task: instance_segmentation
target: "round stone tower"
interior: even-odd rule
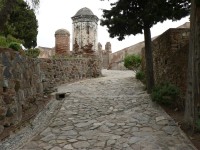
[[[68,31],[65,29],[60,29],[56,31],[55,34],[55,53],[58,54],[62,54],[69,55],[70,53],[70,35],[69,31]]]
[[[81,9],[72,17],[73,23],[73,36],[72,40],[73,46],[73,50],[74,52],[78,50],[79,51],[84,52],[93,51],[97,51],[98,49],[97,30],[98,24],[98,20],[99,20],[97,16],[95,16],[91,10],[85,7]]]

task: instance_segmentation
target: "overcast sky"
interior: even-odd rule
[[[39,27],[37,40],[38,46],[49,47],[54,47],[55,43],[55,39],[54,35],[56,30],[62,28],[66,29],[72,34],[72,22],[71,17],[75,15],[78,10],[84,7],[87,7],[92,10],[92,11],[98,18],[102,18],[102,10],[100,9],[109,9],[110,7],[110,1],[104,0],[106,1],[94,0],[40,0],[40,7],[37,16]],[[99,25],[98,28],[98,40],[102,45],[104,50],[105,44],[107,42],[111,42],[112,46],[112,51],[114,52],[135,44],[141,41],[143,41],[144,37],[141,33],[135,36],[128,36],[122,41],[118,41],[116,37],[113,39],[109,37],[109,32],[108,34],[107,29],[105,26],[103,27]],[[152,37],[160,34],[167,30],[169,28],[175,28],[189,21],[188,17],[186,17],[179,21],[175,22],[169,21],[165,21],[163,24],[159,23],[152,28],[151,30],[152,34]],[[72,35],[71,36],[72,39]]]

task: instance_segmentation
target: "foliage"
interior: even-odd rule
[[[4,27],[4,26],[6,22],[9,17],[9,15],[12,11],[15,5],[17,0],[0,0],[0,33],[3,31]]]
[[[153,62],[151,46],[151,35],[150,28],[158,22],[162,22],[168,19],[178,20],[185,16],[189,15],[190,5],[190,0],[134,0],[119,0],[116,2],[111,4],[112,8],[109,10],[103,10],[103,19],[101,19],[101,25],[107,26],[110,37],[118,37],[119,40],[123,40],[126,35],[135,35],[139,33],[144,33],[145,41],[145,51],[147,82],[147,89],[149,93],[150,93],[154,85],[153,66]]]
[[[8,45],[6,38],[4,36],[0,36],[0,46],[3,47],[7,47]]]
[[[108,28],[108,33],[109,31],[111,37],[115,37],[117,36],[119,40],[123,40],[126,35],[135,35],[139,33],[143,33],[143,29],[146,27],[150,28],[154,25],[159,22],[162,22],[168,19],[178,20],[188,15],[190,10],[190,0],[167,0],[169,1],[163,0],[139,0],[141,1],[135,0],[120,0],[116,2],[111,4],[112,7],[111,10],[103,10],[103,19],[101,19],[101,25],[106,25]]]
[[[35,47],[37,44],[37,38],[38,30],[37,32],[38,24],[34,11],[31,9],[30,8],[27,4],[27,3],[22,0],[17,0],[17,5],[16,3],[15,7],[11,13],[10,16],[5,25],[4,30],[2,33],[6,36],[9,34],[13,35],[15,37],[24,41],[23,45],[27,48]]]
[[[27,4],[30,4],[28,5],[32,6],[33,9],[36,10],[38,9],[40,2],[40,0],[26,0]]]
[[[8,35],[7,37],[1,36],[0,37],[0,45],[1,47],[5,47],[8,48],[11,42],[12,43],[13,42],[20,43],[20,44],[24,42],[20,40],[13,37],[14,36]]]
[[[41,51],[37,48],[33,49],[30,49],[25,51],[26,56],[32,57],[33,58],[37,58],[39,56],[40,52]]]
[[[8,47],[16,51],[20,51],[22,48],[20,44],[20,43],[15,42],[11,42]]]
[[[166,105],[170,105],[175,104],[176,100],[179,96],[179,92],[180,93],[178,88],[174,85],[168,83],[164,83],[159,85],[158,85],[153,88],[151,95],[152,101],[154,101],[160,104]]]
[[[8,44],[12,42],[15,42],[23,44],[25,42],[16,38],[11,35],[7,35],[6,40]]]
[[[124,59],[124,66],[129,69],[134,70],[136,72],[137,72],[141,64],[141,57],[138,55],[132,54],[130,55],[126,55]]]
[[[140,71],[136,72],[136,79],[137,79],[143,82],[145,81],[145,73],[143,71],[139,70]]]
[[[16,7],[17,3],[18,0],[0,0],[0,34],[3,31],[5,23],[7,22],[7,20],[9,17],[14,8]],[[30,5],[35,11],[39,6],[40,0],[26,0],[26,3]]]

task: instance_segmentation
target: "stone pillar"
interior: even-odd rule
[[[97,34],[98,20],[99,20],[97,16],[95,16],[91,10],[85,7],[85,8],[80,9],[72,18],[73,22],[73,42],[72,40],[73,46],[73,53],[92,53],[96,51],[97,53],[98,48],[97,43],[98,45]]]
[[[101,68],[103,65],[103,55],[102,57],[103,54],[102,45],[99,41],[98,46],[98,56],[100,60],[101,64]]]
[[[102,51],[102,45],[99,41],[98,46],[98,51]]]
[[[68,31],[65,29],[60,29],[56,31],[55,34],[55,54],[61,55],[65,54],[66,55],[70,55],[70,35],[69,31]]]
[[[112,53],[111,44],[110,42],[107,42],[105,46],[105,51],[109,53]]]

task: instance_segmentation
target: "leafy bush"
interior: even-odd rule
[[[124,61],[124,66],[129,69],[134,70],[136,72],[137,72],[141,64],[142,59],[141,58],[139,55],[132,54],[130,55],[125,56]]]
[[[8,37],[0,36],[0,46],[3,47],[8,48],[8,47],[12,48],[12,45],[11,47],[9,46],[14,44],[12,43],[16,43],[20,44],[24,42],[20,40],[13,37],[13,36],[10,35],[6,36]]]
[[[22,48],[20,44],[20,43],[15,42],[11,42],[8,47],[16,51],[20,51]]]
[[[8,35],[6,39],[7,41],[7,43],[11,43],[14,42],[22,44],[24,44],[24,41],[17,39],[11,35]]]
[[[137,79],[141,81],[143,81],[145,78],[145,73],[143,71],[139,70],[136,74],[136,79]]]
[[[165,83],[155,86],[153,90],[152,91],[151,95],[152,101],[154,101],[160,104],[167,105],[168,105],[168,106],[176,103],[176,99],[178,98],[180,93],[179,94],[179,89],[174,85],[168,83]]]
[[[40,52],[41,51],[37,48],[33,49],[30,49],[25,51],[26,55],[33,58],[37,58],[39,56]]]
[[[3,47],[7,47],[8,45],[6,38],[4,36],[0,36],[0,46]]]

